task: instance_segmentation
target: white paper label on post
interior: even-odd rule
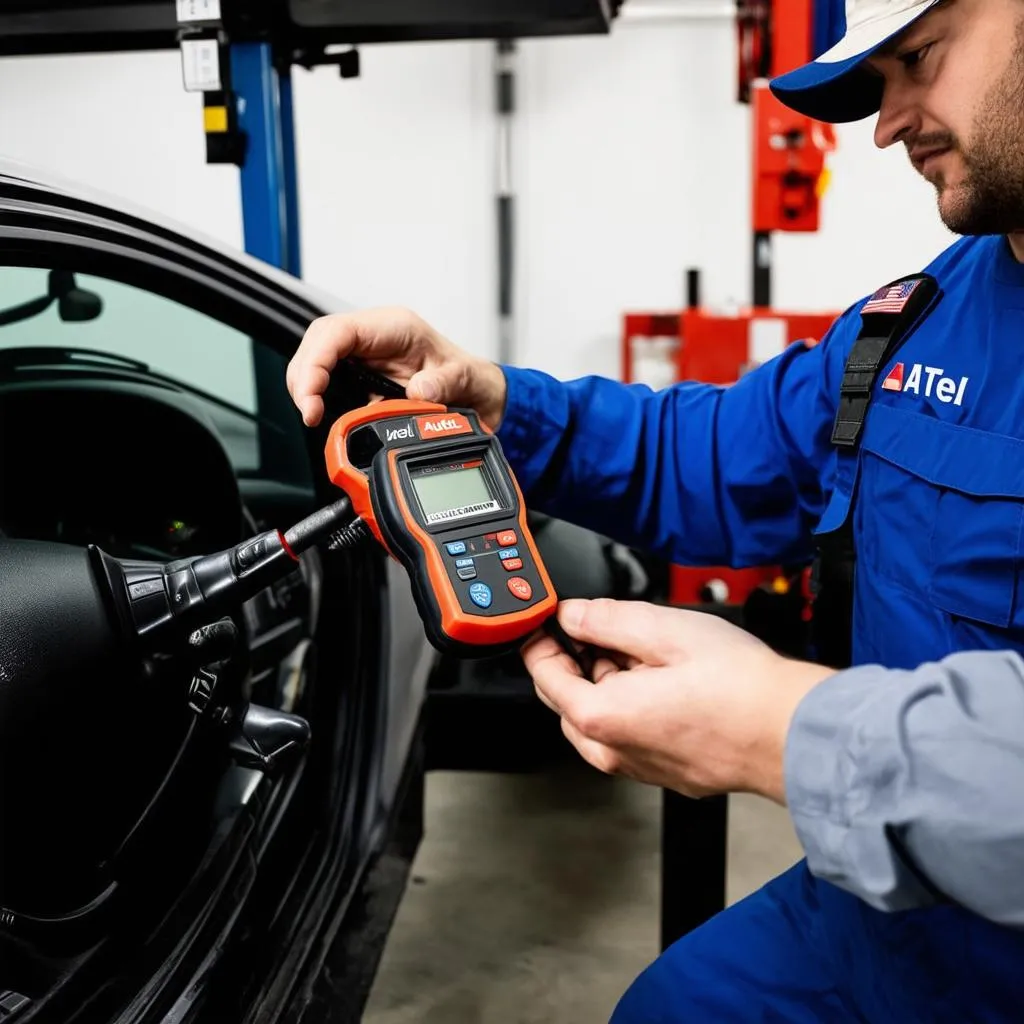
[[[181,41],[182,69],[185,90],[189,92],[216,91],[221,90],[221,82],[218,41],[214,39],[208,40],[185,40]]]
[[[750,322],[748,332],[748,359],[753,364],[760,365],[781,354],[787,346],[787,321],[783,319],[753,318]]]
[[[221,17],[221,5],[220,0],[177,0],[177,19],[179,23],[211,21],[219,21]]]

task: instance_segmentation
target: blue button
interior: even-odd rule
[[[510,558],[514,558],[519,557],[518,547],[500,549],[499,554],[499,559],[504,560]]]
[[[453,555],[464,554],[466,551],[466,545],[464,541],[459,541],[455,542],[446,543],[446,547],[449,554]]]
[[[473,558],[469,557],[470,558],[461,558],[456,560],[456,567],[459,568],[471,566],[474,565]]]
[[[477,605],[484,608],[489,607],[492,601],[492,593],[490,587],[483,583],[478,582],[471,585],[469,589],[469,595],[472,601]]]

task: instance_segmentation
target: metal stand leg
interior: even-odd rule
[[[245,249],[248,253],[300,277],[300,247],[291,82],[288,72],[280,75],[274,65],[270,43],[233,43],[230,50],[232,86],[238,98],[238,126],[247,137],[247,148],[240,174]]]
[[[666,789],[663,793],[662,835],[661,946],[662,950],[725,908],[726,901],[726,880],[728,801],[727,796],[693,800]]]
[[[752,295],[753,306],[770,308],[772,299],[772,233],[765,231],[758,231],[753,234]]]

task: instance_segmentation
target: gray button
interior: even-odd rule
[[[132,601],[154,593],[158,593],[163,591],[163,577],[154,578],[134,583],[129,586],[129,594]]]

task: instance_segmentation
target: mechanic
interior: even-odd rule
[[[889,288],[848,308],[817,346],[796,345],[726,389],[688,381],[658,392],[592,376],[569,382],[469,355],[407,311],[377,310],[316,320],[288,368],[289,389],[307,424],[319,422],[329,375],[339,357],[354,354],[406,384],[410,397],[473,406],[497,433],[532,507],[682,564],[797,564],[812,557],[820,540],[847,531],[856,556],[852,620],[852,668],[835,676],[817,666],[797,665],[796,680],[779,686],[779,714],[767,714],[764,701],[740,702],[756,678],[735,635],[709,634],[719,660],[707,662],[718,686],[681,701],[667,680],[688,692],[679,637],[694,634],[681,611],[621,606],[620,652],[603,666],[600,686],[583,683],[539,640],[525,650],[541,699],[562,712],[565,732],[584,754],[649,781],[693,791],[749,787],[780,797],[778,769],[748,775],[736,769],[761,741],[788,729],[785,788],[817,873],[804,861],[676,943],[636,980],[615,1012],[615,1024],[645,1021],[1024,1021],[1024,932],[1008,875],[1020,858],[1019,762],[1004,729],[1019,723],[1019,663],[995,652],[962,666],[956,652],[1019,651],[1024,647],[1024,590],[1018,582],[1024,538],[1024,393],[1019,350],[1024,334],[1024,0],[849,0],[847,34],[830,52],[771,84],[784,103],[824,121],[856,120],[877,113],[876,145],[903,143],[914,166],[936,189],[940,218],[960,238],[925,268],[940,292],[872,382],[870,407],[853,448],[832,443],[844,374],[870,302],[890,302]],[[959,848],[946,873],[929,878],[944,857],[911,854],[912,825],[928,806],[935,850]],[[936,687],[960,710],[944,734],[926,725]],[[560,614],[570,635],[608,639],[572,601]],[[893,707],[925,727],[893,729]],[[881,826],[887,845],[855,839]],[[614,682],[617,701],[609,708],[603,691]],[[991,759],[971,754],[988,739]],[[586,685],[588,699],[566,694]]]

